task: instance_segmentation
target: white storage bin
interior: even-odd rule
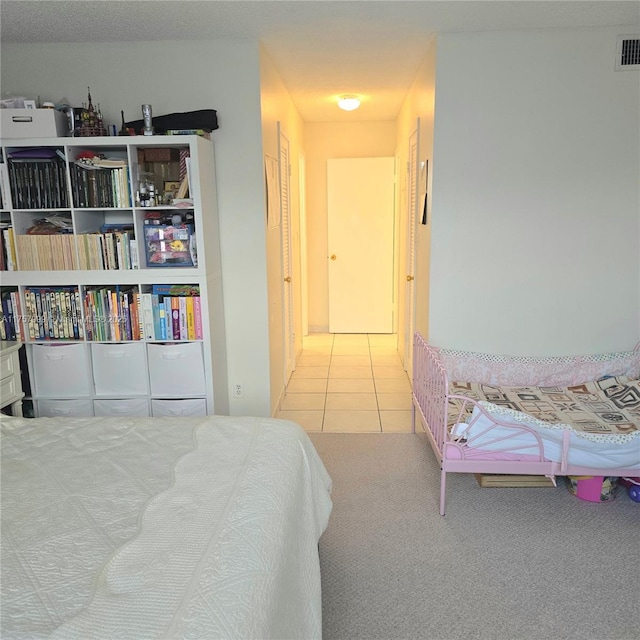
[[[165,400],[156,399],[152,399],[151,404],[153,416],[203,416],[207,415],[206,408],[206,399],[201,398],[195,399]]]
[[[69,130],[69,119],[65,113],[52,109],[0,109],[0,121],[2,132],[2,137],[6,139],[25,138],[58,137],[68,136]]]
[[[58,398],[73,398],[91,396],[90,372],[85,344],[81,343],[67,344],[32,344],[33,373],[35,388],[35,397]]]
[[[148,395],[148,377],[145,354],[145,345],[141,343],[112,343],[108,344],[94,343],[91,347],[93,376],[96,396],[133,396]]]
[[[199,396],[205,395],[205,384],[204,367],[201,342],[192,343],[148,344],[148,357],[151,388],[151,395],[168,397]]]
[[[37,413],[38,417],[85,417],[94,415],[92,401],[89,399],[81,400],[41,400],[37,401]]]
[[[138,399],[93,400],[94,412],[95,416],[126,416],[145,417],[150,415],[149,410],[149,403],[147,398],[136,398]]]

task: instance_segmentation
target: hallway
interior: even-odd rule
[[[340,432],[344,433],[377,432],[411,432],[411,386],[396,349],[397,339],[395,334],[328,334],[311,334],[303,338],[303,349],[286,390],[286,394],[277,417],[298,422],[307,432]]]

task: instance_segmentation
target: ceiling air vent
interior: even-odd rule
[[[616,70],[640,69],[640,35],[625,35],[623,36],[618,36],[617,42],[616,61]]]

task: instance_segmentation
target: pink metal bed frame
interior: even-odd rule
[[[516,425],[502,421],[490,415],[474,400],[464,396],[449,393],[449,376],[441,360],[439,350],[427,344],[419,333],[414,338],[413,367],[413,405],[412,426],[415,433],[417,413],[441,468],[440,499],[440,515],[445,514],[446,476],[447,472],[462,473],[475,473],[541,475],[547,476],[555,483],[555,476],[577,475],[622,477],[638,475],[638,469],[598,469],[568,464],[570,430],[563,431],[562,455],[560,463],[545,459],[542,440],[534,430],[525,425]],[[456,422],[464,422],[463,417],[469,408],[477,408],[479,412],[469,425],[475,423],[482,415],[492,423],[473,437],[462,440],[448,431],[448,408],[450,399],[458,401],[459,409]],[[508,440],[524,433],[530,434],[535,440],[530,453],[522,455],[523,444],[512,446]],[[484,445],[501,443],[498,451],[473,448],[473,441],[481,437]],[[500,424],[502,434],[488,440],[490,432]]]

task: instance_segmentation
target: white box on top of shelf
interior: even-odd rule
[[[54,109],[0,109],[0,134],[3,139],[34,138],[51,138],[67,136],[69,132],[69,120],[66,114]]]

